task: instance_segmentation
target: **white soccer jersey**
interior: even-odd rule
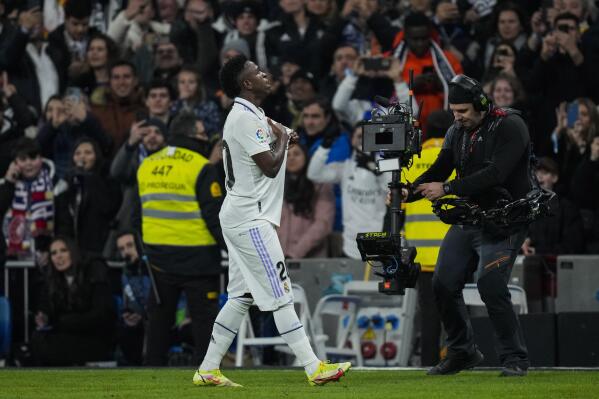
[[[226,179],[225,183],[227,194],[220,212],[221,226],[225,228],[233,228],[250,221],[257,220],[266,220],[277,226],[280,225],[285,175],[286,155],[278,174],[273,178],[266,177],[251,157],[265,151],[270,151],[277,138],[271,130],[263,110],[244,99],[237,97],[230,112],[225,121],[223,133],[223,156]]]

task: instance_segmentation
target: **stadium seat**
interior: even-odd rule
[[[511,300],[513,305],[518,307],[518,314],[528,314],[528,308],[527,304],[526,293],[524,289],[518,286],[512,284],[508,284],[508,288],[511,296]],[[485,306],[485,305],[481,298],[476,283],[465,284],[463,291],[464,301],[467,306]]]
[[[356,359],[356,366],[363,366],[363,361],[358,334],[352,334],[355,324],[357,312],[361,302],[360,298],[356,296],[346,295],[328,295],[321,298],[317,304],[312,319],[313,321],[316,351],[318,356],[323,359],[333,356],[346,357],[352,357]],[[335,332],[330,336],[325,334],[324,323],[325,317],[333,317],[337,319]],[[352,345],[348,348],[348,342]]]
[[[243,359],[244,351],[247,347],[264,346],[275,345],[275,349],[290,354],[291,353],[282,337],[278,336],[272,337],[256,337],[252,326],[249,311],[244,318],[237,335],[237,347],[235,361],[235,367],[243,367]],[[313,342],[312,323],[307,298],[305,292],[301,286],[297,284],[292,284],[292,288],[294,297],[294,304],[300,320],[310,340]],[[258,354],[252,353],[253,364],[258,367],[261,363]]]
[[[8,356],[10,348],[11,342],[11,333],[12,329],[11,322],[11,314],[10,303],[6,297],[0,297],[0,359],[4,359]]]

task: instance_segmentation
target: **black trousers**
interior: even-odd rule
[[[441,319],[438,309],[437,309],[432,286],[433,272],[421,272],[417,280],[419,310],[420,314],[420,334],[421,366],[432,366],[438,363],[439,359],[441,328]]]
[[[469,276],[475,271],[478,275],[477,286],[482,299],[485,304],[496,334],[496,351],[502,365],[516,364],[526,369],[529,365],[528,355],[522,331],[511,303],[511,297],[507,286],[515,258],[524,240],[526,232],[523,230],[502,239],[494,238],[482,232],[479,227],[469,226],[452,226],[444,238],[440,251],[433,280],[433,287],[435,298],[447,336],[448,356],[463,356],[476,351],[472,328],[462,294],[462,290]]]
[[[177,305],[182,291],[186,295],[189,314],[192,322],[192,329],[194,341],[194,362],[197,363],[204,357],[211,337],[212,327],[218,311],[219,276],[188,276],[161,272],[154,270],[154,275],[158,293],[161,303],[158,304],[153,291],[151,291],[148,306],[148,322],[146,355],[145,364],[151,366],[163,366],[168,364],[168,352],[170,345],[170,331],[175,321]]]

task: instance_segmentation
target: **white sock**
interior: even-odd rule
[[[218,314],[214,324],[210,343],[204,359],[199,368],[201,370],[210,370],[219,368],[223,357],[229,348],[237,333],[246,313],[253,302],[253,299],[247,298],[230,298],[225,304]]]
[[[288,304],[273,312],[275,323],[281,336],[293,352],[302,366],[309,375],[313,374],[318,368],[320,361],[316,356],[310,344],[309,340],[292,304]]]

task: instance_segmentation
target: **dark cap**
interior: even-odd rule
[[[252,14],[258,20],[260,20],[262,12],[261,4],[256,1],[248,0],[244,0],[240,1],[235,1],[230,4],[227,14],[229,15],[232,21],[234,21],[241,15],[245,13]]]
[[[145,121],[142,125],[142,127],[148,127],[152,126],[158,129],[158,130],[162,135],[166,137],[167,133],[167,128],[166,124],[159,119],[157,118],[149,118],[145,120]]]
[[[318,85],[316,79],[312,73],[303,69],[299,69],[294,73],[290,76],[289,84],[293,83],[294,81],[299,79],[303,79],[309,82],[313,87],[316,92],[318,89]]]

